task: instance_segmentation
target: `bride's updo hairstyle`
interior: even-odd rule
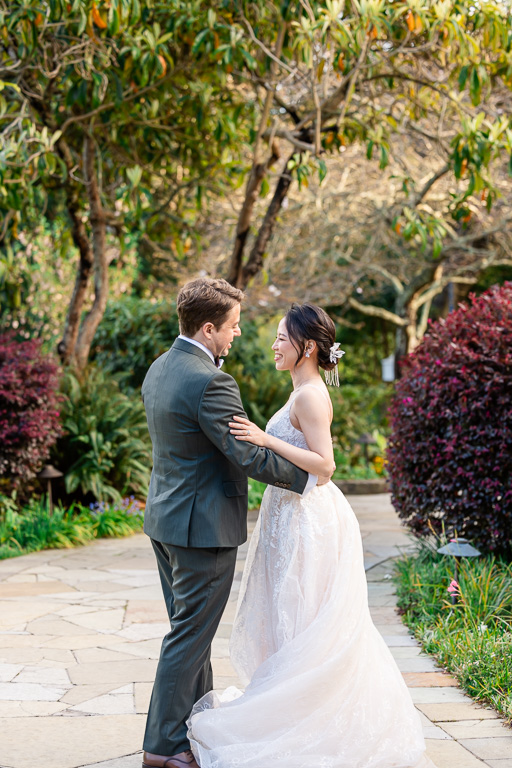
[[[293,304],[285,316],[286,327],[291,341],[298,354],[297,365],[304,356],[307,341],[311,340],[316,342],[318,355],[318,363],[321,368],[328,371],[335,368],[337,364],[330,361],[330,348],[335,342],[335,324],[323,309],[313,304],[306,303],[301,305]]]

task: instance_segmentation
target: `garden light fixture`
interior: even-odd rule
[[[459,592],[458,579],[459,559],[462,557],[476,557],[480,555],[480,551],[471,545],[466,538],[453,538],[445,545],[437,549],[438,554],[449,555],[454,556],[455,566],[455,570],[454,577],[450,585],[449,590],[451,594],[452,605],[456,604]]]
[[[51,516],[53,511],[52,492],[52,480],[62,477],[63,473],[58,470],[50,464],[44,466],[42,471],[38,473],[37,477],[42,480],[47,480],[47,492],[49,504],[49,512]]]

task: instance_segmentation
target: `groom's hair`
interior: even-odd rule
[[[228,313],[237,303],[241,303],[244,298],[244,293],[223,279],[219,279],[202,277],[186,283],[180,290],[177,297],[177,309],[181,334],[192,338],[206,322],[210,322],[218,329],[223,323]]]

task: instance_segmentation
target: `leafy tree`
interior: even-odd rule
[[[473,196],[465,202],[469,212],[465,221],[451,221],[447,228],[441,253],[435,254],[431,243],[424,244],[418,233],[409,237],[394,220],[416,188],[423,189],[436,173],[425,167],[427,162],[434,167],[443,161],[443,146],[436,147],[429,137],[415,134],[391,137],[387,177],[365,158],[363,148],[352,145],[344,154],[345,170],[335,158],[327,158],[329,184],[321,186],[313,182],[305,193],[291,193],[287,210],[283,212],[279,241],[269,250],[266,267],[271,287],[277,285],[290,301],[299,292],[307,290],[309,299],[332,306],[343,324],[364,317],[372,324],[396,331],[395,351],[401,356],[410,353],[423,338],[429,319],[452,309],[471,287],[487,286],[512,276],[512,219],[509,208],[512,181],[503,162],[495,165],[493,174],[501,193],[489,210],[485,194]],[[456,183],[445,174],[428,183],[417,212],[448,220],[454,197],[464,185],[463,179]],[[258,295],[274,301],[267,287],[260,281]],[[500,92],[512,103],[512,92]],[[453,127],[447,122],[444,133],[449,134]]]
[[[292,0],[284,3],[241,3],[230,26],[220,18],[196,37],[195,47],[228,64],[235,62],[235,39],[244,39],[244,69],[237,74],[240,81],[252,87],[259,104],[259,125],[253,139],[253,159],[237,224],[235,241],[228,269],[229,280],[242,288],[261,271],[272,233],[293,181],[306,187],[314,168],[322,179],[326,172],[325,156],[335,153],[344,167],[343,150],[354,143],[365,145],[368,158],[376,160],[383,171],[388,164],[392,137],[414,132],[427,133],[446,150],[442,165],[416,187],[409,183],[405,199],[389,224],[409,240],[419,237],[422,247],[437,259],[453,224],[468,223],[471,197],[484,195],[489,209],[499,193],[492,176],[492,162],[498,155],[512,156],[512,132],[506,111],[487,107],[495,88],[511,88],[512,74],[509,61],[512,42],[510,4],[494,2],[408,0],[359,2]],[[448,211],[441,216],[424,209],[421,204],[428,191],[441,176],[459,182]],[[268,196],[269,201],[258,225],[254,221],[258,195]],[[455,127],[447,139],[442,128],[448,120]],[[256,233],[250,249],[251,229]]]
[[[59,352],[63,361],[85,366],[92,339],[107,305],[109,252],[113,243],[119,247],[134,232],[149,239],[165,220],[167,233],[173,233],[172,253],[176,264],[185,258],[186,212],[201,205],[202,198],[226,183],[220,168],[229,169],[237,158],[229,148],[236,133],[236,118],[247,106],[227,82],[226,67],[198,54],[197,35],[220,19],[229,25],[229,10],[212,11],[199,1],[127,0],[0,0],[0,119],[3,147],[0,159],[0,215],[1,287],[12,304],[19,303],[23,276],[15,267],[27,244],[27,234],[44,217],[51,220],[64,215],[79,255],[76,277]],[[91,281],[95,284],[92,304],[88,304]]]

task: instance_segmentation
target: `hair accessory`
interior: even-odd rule
[[[330,353],[329,357],[331,363],[335,363],[336,367],[330,371],[325,370],[325,376],[326,384],[336,386],[340,386],[339,382],[338,365],[340,359],[345,353],[343,350],[339,349],[340,343],[335,342],[330,348]]]

